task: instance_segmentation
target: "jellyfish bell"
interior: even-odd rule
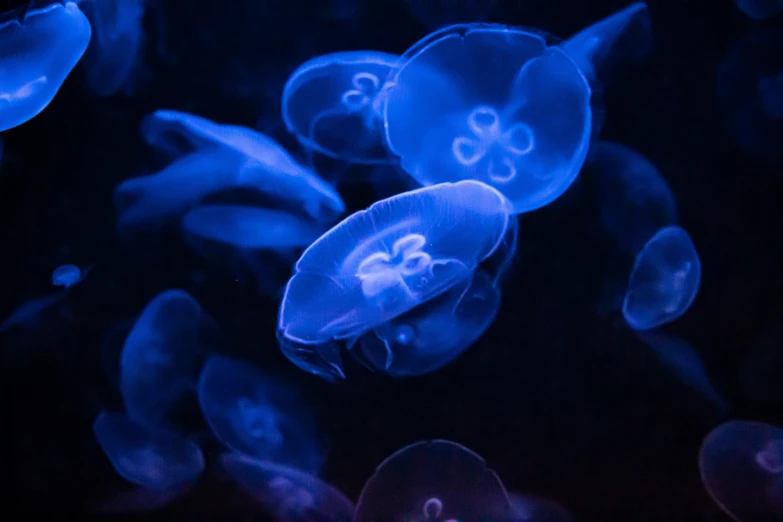
[[[497,474],[489,468],[480,456],[461,445],[446,440],[433,440],[417,442],[398,451],[381,463],[365,484],[359,497],[353,517],[354,522],[373,520],[403,521],[460,520],[504,521],[513,520],[511,505],[505,489]]]
[[[82,276],[81,270],[75,265],[66,264],[58,267],[52,272],[52,284],[55,286],[61,286],[68,288],[81,280]]]
[[[389,161],[381,136],[382,120],[380,112],[387,78],[400,64],[400,56],[376,51],[347,51],[318,56],[300,65],[289,78],[283,90],[282,115],[286,126],[307,149],[318,152],[332,158],[360,164],[383,164]]]

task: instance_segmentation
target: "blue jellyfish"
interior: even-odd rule
[[[204,470],[205,462],[199,445],[188,439],[167,431],[147,427],[135,422],[123,414],[102,412],[95,419],[92,427],[95,438],[117,473],[127,481],[145,488],[156,490],[177,490],[188,486],[195,482]]]
[[[68,288],[81,280],[82,276],[81,270],[75,265],[66,264],[55,269],[52,274],[52,284],[55,286],[61,286]]]
[[[7,317],[0,324],[0,333],[17,328],[33,326],[39,324],[40,316],[49,310],[58,305],[63,301],[64,294],[60,293],[50,295],[38,298],[24,303],[18,307]]]
[[[371,368],[396,377],[422,375],[439,369],[457,357],[480,337],[494,321],[500,306],[500,291],[486,271],[477,270],[444,293],[427,303],[378,326],[371,332],[361,337],[357,346],[352,351]]]
[[[142,124],[142,132],[149,143],[175,157],[197,150],[214,149],[233,152],[241,158],[240,166],[220,169],[212,174],[223,173],[221,177],[231,176],[231,186],[251,187],[274,197],[298,205],[309,215],[318,220],[327,221],[346,211],[344,203],[334,188],[309,169],[299,164],[274,140],[251,129],[234,125],[218,124],[204,118],[186,113],[170,110],[159,110],[146,117]]]
[[[169,427],[177,425],[179,412],[186,398],[195,393],[199,371],[209,353],[218,343],[215,325],[196,300],[183,290],[167,290],[152,299],[142,312],[125,340],[120,359],[120,391],[129,417],[138,422],[155,427]]]
[[[262,373],[249,363],[221,356],[211,356],[204,366],[198,381],[198,397],[202,412],[217,439],[231,449],[264,460],[270,460],[310,472],[317,471],[321,464],[321,458],[315,444],[315,426],[310,410],[296,395],[293,390]]]
[[[394,318],[439,295],[463,279],[496,250],[509,226],[511,208],[507,199],[494,189],[480,182],[465,181],[457,183],[445,183],[408,192],[377,202],[366,210],[351,215],[322,236],[302,254],[286,287],[280,308],[278,326],[285,337],[298,343],[316,344],[335,339],[345,339],[359,335]]]
[[[488,467],[481,457],[465,447],[450,441],[434,440],[417,442],[396,452],[377,467],[374,474],[365,484],[356,505],[353,521],[385,520],[392,522],[415,521],[427,522],[437,520],[479,520],[489,522],[498,522],[512,520],[512,510],[506,490],[496,473]]]
[[[636,255],[648,240],[662,227],[677,224],[678,214],[674,197],[668,185],[655,167],[645,158],[631,149],[619,144],[602,141],[592,145],[589,162],[591,175],[590,180],[594,184],[599,200],[601,221],[620,246]]]
[[[342,492],[314,476],[291,467],[272,462],[254,459],[245,455],[234,453],[228,453],[221,456],[220,461],[222,469],[253,499],[268,513],[273,516],[275,521],[282,522],[294,520],[306,521],[313,520],[350,520],[354,510],[354,505]]]
[[[514,515],[513,520],[520,522],[573,522],[574,518],[566,509],[554,501],[549,499],[541,498],[513,493],[509,493],[509,497]]]
[[[680,227],[672,226],[660,229],[647,243],[637,257],[629,279],[628,289],[623,302],[623,314],[627,323],[636,330],[648,330],[675,320],[684,314],[690,307],[698,293],[701,277],[701,262],[688,233]]]
[[[37,9],[24,9],[23,15],[16,17],[14,13],[6,14],[4,20],[0,20],[0,40],[2,44],[0,52],[0,74],[4,78],[0,87],[0,132],[22,124],[39,114],[52,100],[86,49],[91,37],[91,28],[87,19],[74,2],[56,3]]]
[[[783,428],[759,422],[735,420],[721,424],[707,436],[702,444],[699,457],[699,465],[702,481],[711,498],[729,515],[738,522],[766,522],[783,518]]]
[[[783,2],[780,0],[735,0],[736,7],[749,17],[755,20],[763,20],[777,15],[783,12]]]
[[[142,0],[85,0],[81,7],[90,21],[93,33],[93,37],[85,54],[83,62],[86,72],[87,81],[92,90],[100,96],[109,96],[124,88],[130,87],[134,75],[140,66],[144,37],[142,25],[146,2]]]
[[[351,51],[319,56],[302,64],[292,73],[283,90],[282,113],[286,126],[307,149],[321,153],[332,158],[347,160],[354,163],[374,164],[389,162],[381,137],[382,120],[380,116],[380,108],[386,79],[399,64],[399,56],[373,51]]]
[[[764,162],[775,163],[783,162],[783,35],[779,30],[759,29],[751,32],[744,40],[732,47],[720,64],[718,76],[718,100],[726,130],[733,140],[747,155]]]

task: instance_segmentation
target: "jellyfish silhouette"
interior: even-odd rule
[[[783,515],[783,443],[783,428],[759,422],[739,420],[733,420],[722,424],[709,433],[702,444],[699,456],[699,465],[702,481],[712,499],[737,522],[764,522],[781,519]]]
[[[783,3],[779,0],[735,0],[736,7],[749,17],[755,20],[764,20],[775,16],[783,12]]]
[[[321,463],[321,457],[316,449],[315,428],[311,410],[295,394],[292,389],[277,382],[271,376],[265,375],[248,363],[221,356],[211,356],[204,366],[198,381],[198,396],[202,411],[215,436],[228,447],[243,454],[292,466],[308,472],[318,471]]]
[[[315,344],[357,336],[398,316],[443,293],[463,279],[497,249],[510,225],[510,204],[499,192],[480,182],[465,181],[437,185],[408,192],[377,202],[366,210],[351,215],[322,236],[302,254],[286,287],[280,308],[278,326],[283,336],[298,343]]]
[[[120,359],[120,390],[129,418],[152,427],[177,427],[178,415],[188,397],[194,395],[200,369],[209,353],[218,343],[216,326],[194,298],[182,290],[167,290],[157,296],[149,302],[142,312],[125,340]]]
[[[22,124],[34,117],[49,105],[67,77],[79,61],[88,45],[91,35],[91,28],[87,19],[75,3],[70,2],[56,3],[36,9],[29,9],[25,6],[20,12],[11,12],[0,16],[0,73],[3,79],[0,89],[0,131],[4,131]]]
[[[79,282],[82,278],[81,270],[75,265],[66,264],[58,267],[52,272],[52,284],[55,286],[62,286],[67,288]]]
[[[268,461],[254,459],[245,455],[234,453],[222,454],[220,459],[221,467],[231,479],[235,482],[268,513],[273,516],[275,521],[283,522],[292,520],[317,522],[327,520],[350,520],[354,510],[354,505],[343,493],[313,475],[291,467]]]
[[[117,473],[127,481],[145,488],[156,490],[176,490],[185,488],[195,482],[204,470],[205,464],[204,458],[198,445],[188,439],[167,431],[151,428],[137,423],[120,413],[101,412],[93,422],[93,431],[95,438]]]
[[[683,315],[691,306],[698,292],[701,279],[701,262],[689,235],[679,226],[664,227],[651,237],[637,257],[629,279],[628,287],[623,304],[623,314],[627,323],[636,330],[648,330],[675,320]]]
[[[488,468],[484,460],[472,451],[456,443],[443,440],[417,442],[396,452],[379,465],[372,476],[365,484],[359,497],[353,517],[354,522],[373,520],[428,522],[438,520],[448,521],[457,520],[505,521],[512,520],[512,509],[505,488],[496,473]]]
[[[386,78],[399,66],[400,56],[374,51],[350,51],[319,56],[309,60],[298,67],[289,78],[283,90],[282,113],[286,126],[306,148],[333,158],[345,160],[353,163],[374,164],[389,162],[381,137],[382,119],[379,112]]]

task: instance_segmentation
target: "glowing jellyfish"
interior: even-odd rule
[[[456,443],[442,440],[417,442],[396,452],[379,465],[372,476],[365,484],[358,500],[353,518],[354,522],[374,520],[384,520],[392,522],[415,521],[419,522],[477,520],[489,522],[513,520],[512,509],[505,488],[494,471],[488,468],[484,460],[472,451]]]
[[[68,264],[57,267],[53,272],[51,280],[54,286],[61,286],[68,288],[81,280],[82,276],[81,270],[77,266]]]
[[[157,427],[167,427],[177,424],[179,412],[186,398],[194,394],[199,372],[207,355],[218,344],[215,325],[195,299],[182,290],[167,290],[150,301],[141,313],[125,341],[120,360],[120,390],[129,417],[144,424]]]
[[[251,497],[279,522],[294,520],[303,521],[350,520],[354,510],[354,504],[340,491],[310,474],[293,468],[268,461],[254,459],[245,455],[231,453],[220,456],[221,468]]]
[[[150,144],[176,157],[193,150],[220,149],[232,151],[242,157],[242,162],[238,168],[226,169],[233,178],[233,186],[251,187],[277,198],[297,204],[314,219],[329,220],[346,211],[344,203],[334,188],[309,169],[299,164],[273,139],[249,128],[234,125],[218,124],[204,118],[186,113],[170,110],[158,110],[145,118],[142,124],[142,133]]]
[[[735,0],[736,5],[744,14],[753,19],[758,20],[763,20],[777,15],[783,12],[783,3],[779,0]]]
[[[52,4],[38,9],[29,10],[24,8],[23,14],[6,13],[0,21],[0,75],[3,79],[0,88],[0,131],[10,129],[28,121],[42,111],[52,100],[86,49],[91,37],[91,28],[87,19],[74,2]]]
[[[622,248],[630,250],[634,255],[639,252],[649,238],[662,227],[676,224],[678,218],[675,200],[669,187],[656,168],[645,158],[638,153],[620,144],[603,141],[593,145],[588,165],[591,173],[590,180],[593,184],[599,198],[601,221]]]
[[[84,58],[84,63],[88,83],[93,91],[102,96],[108,96],[130,85],[133,75],[140,66],[144,38],[142,25],[145,8],[145,0],[84,0],[82,7],[91,24],[93,37]]]
[[[346,160],[355,163],[386,163],[389,159],[381,138],[382,119],[379,112],[383,98],[382,94],[386,79],[399,64],[399,56],[373,51],[349,51],[319,56],[302,64],[292,74],[283,89],[282,116],[288,130],[296,135],[304,146],[333,158]]]
[[[737,522],[766,522],[783,518],[783,428],[759,422],[737,420],[724,423],[713,430],[705,439],[700,450],[699,465],[703,484],[714,501]]]
[[[500,290],[493,283],[488,273],[479,269],[450,289],[427,303],[378,326],[359,340],[359,344],[352,351],[371,368],[396,377],[422,375],[437,370],[452,361],[478,339],[494,321],[500,306]]]
[[[567,510],[557,503],[552,500],[525,495],[510,493],[509,497],[513,510],[515,522],[573,522],[574,518]]]
[[[220,356],[212,356],[204,366],[198,381],[198,396],[203,414],[216,437],[225,445],[235,451],[261,459],[294,466],[305,471],[316,471],[322,462],[316,448],[314,422],[309,408],[298,398],[292,389],[279,383],[270,376],[262,373],[249,363]]]
[[[738,146],[749,156],[766,162],[775,163],[783,161],[783,35],[780,31],[759,29],[751,32],[745,39],[730,50],[721,63],[718,75],[718,99],[726,130]]]
[[[322,236],[303,253],[286,288],[280,308],[278,327],[284,336],[299,343],[314,344],[356,336],[398,316],[439,295],[467,276],[483,260],[496,250],[509,226],[510,210],[508,202],[500,193],[483,183],[464,181],[459,183],[447,183],[408,192],[377,202],[366,210],[351,215]]]
[[[701,278],[701,262],[688,233],[680,227],[670,226],[659,230],[646,244],[636,258],[623,304],[623,314],[627,323],[636,330],[647,330],[670,322],[682,316],[692,304],[698,292]]]
[[[94,421],[93,426],[94,436],[117,473],[126,480],[141,487],[157,490],[175,490],[189,485],[196,481],[206,466],[200,447],[190,440],[170,432],[147,427],[137,423],[122,414],[102,412]]]

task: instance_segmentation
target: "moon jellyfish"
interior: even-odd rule
[[[500,193],[485,184],[473,181],[446,183],[404,193],[375,203],[366,210],[351,215],[322,236],[307,249],[295,265],[294,274],[287,284],[280,308],[278,328],[287,339],[305,344],[316,344],[335,339],[345,339],[359,335],[394,318],[443,293],[467,276],[484,259],[491,255],[502,241],[510,220],[510,204]]]
[[[747,16],[755,20],[763,20],[777,15],[783,12],[783,3],[779,0],[735,0],[736,6]]]
[[[737,522],[766,522],[783,518],[783,428],[759,422],[734,420],[720,425],[705,438],[700,450],[699,465],[703,484],[714,501]]]
[[[777,30],[754,30],[747,38],[732,48],[721,62],[718,75],[718,99],[726,130],[737,145],[748,155],[759,160],[772,163],[783,162],[783,35]]]
[[[511,506],[505,489],[496,473],[489,468],[481,457],[465,447],[450,441],[436,440],[415,443],[396,452],[379,465],[372,476],[365,484],[358,500],[353,518],[354,522],[374,520],[431,522],[473,520],[505,522],[513,519]]]
[[[381,138],[382,120],[380,110],[386,78],[399,64],[399,56],[375,51],[348,51],[319,56],[302,64],[292,73],[283,90],[282,115],[287,128],[307,149],[316,151],[330,157],[355,163],[374,164],[388,162],[388,155]]]
[[[623,302],[623,314],[627,323],[636,330],[648,330],[673,321],[682,316],[690,307],[698,293],[701,277],[701,262],[688,233],[680,227],[670,226],[659,230],[645,245],[637,257],[629,279],[628,289]]]
[[[52,4],[38,9],[28,10],[24,8],[22,16],[17,17],[15,11],[0,16],[0,75],[3,79],[0,89],[0,131],[4,131],[25,123],[47,107],[83,54],[90,40],[91,30],[89,22],[74,2]]]
[[[274,197],[300,205],[307,214],[318,220],[330,220],[345,211],[344,203],[334,188],[310,170],[299,164],[273,139],[249,128],[233,125],[219,124],[198,116],[171,110],[158,110],[145,118],[142,124],[142,133],[150,144],[176,157],[193,150],[220,149],[238,154],[242,159],[241,164],[228,170],[235,186],[251,187]]]
[[[294,468],[267,461],[254,459],[245,455],[231,453],[220,456],[221,468],[250,496],[279,522],[294,520],[303,521],[350,520],[354,510],[354,504],[340,491],[314,476]]]
[[[101,412],[93,423],[93,431],[95,438],[117,473],[126,480],[141,487],[157,490],[171,490],[185,487],[196,481],[204,470],[205,462],[200,447],[190,440],[164,430],[150,428],[137,423],[122,414]]]
[[[127,337],[121,354],[120,365],[120,390],[129,417],[148,426],[168,427],[177,424],[177,414],[182,407],[183,401],[195,391],[199,371],[209,352],[218,342],[215,334],[216,326],[194,298],[182,290],[167,290],[152,299],[143,310]]]
[[[574,518],[568,511],[557,503],[551,500],[525,495],[510,493],[509,497],[514,515],[513,521],[518,522],[573,522]]]
[[[315,425],[309,408],[298,399],[291,389],[277,382],[271,377],[262,373],[249,363],[220,356],[211,356],[204,367],[198,380],[198,396],[202,411],[215,436],[225,445],[235,451],[261,459],[287,464],[308,471],[315,471],[320,467],[321,461],[315,447]]]
[[[374,369],[395,377],[422,375],[437,370],[453,360],[478,339],[491,325],[498,313],[500,304],[500,290],[494,284],[487,272],[478,270],[456,285],[427,303],[378,326],[359,340],[358,347],[353,349],[364,363]]]
[[[82,277],[81,271],[78,266],[66,264],[58,267],[53,271],[51,280],[54,286],[62,286],[67,288],[79,282]]]
[[[145,0],[84,0],[82,7],[91,24],[93,36],[84,58],[87,81],[93,91],[102,96],[109,96],[128,85],[139,66],[143,47],[143,29],[142,24],[145,7]]]
[[[669,187],[656,168],[644,157],[631,149],[619,144],[602,141],[593,146],[588,163],[591,175],[590,179],[596,190],[599,200],[601,221],[622,248],[630,251],[635,255],[640,251],[648,239],[664,226],[676,224],[678,218],[675,200]]]

